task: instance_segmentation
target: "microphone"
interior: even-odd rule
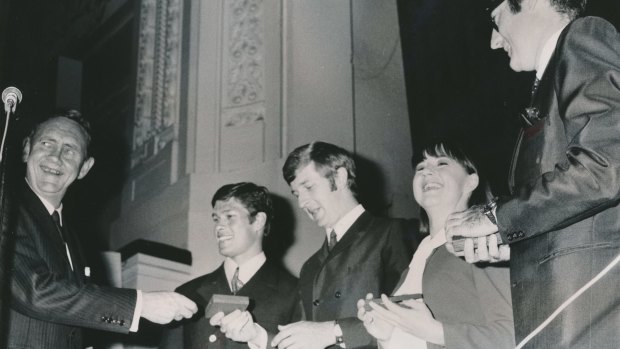
[[[22,100],[22,94],[20,90],[15,87],[11,86],[4,89],[2,93],[2,100],[4,104],[5,108],[5,112],[9,113],[11,112],[15,112],[16,105]]]
[[[2,160],[7,133],[9,124],[10,114],[11,112],[15,112],[16,105],[22,100],[22,95],[21,91],[17,88],[12,86],[4,89],[2,93],[2,100],[5,106],[6,118],[4,130],[0,146],[0,164]]]

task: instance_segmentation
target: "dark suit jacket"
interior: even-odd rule
[[[303,264],[300,275],[300,287],[301,303],[305,319],[316,322],[337,320],[342,329],[347,349],[369,346],[376,346],[374,339],[368,334],[363,325],[357,318],[357,300],[365,298],[367,293],[372,293],[376,296],[383,294],[391,294],[399,279],[401,273],[408,265],[413,252],[406,243],[402,229],[404,225],[400,220],[375,217],[365,211],[353,224],[330,253],[327,248],[327,239],[320,249]]]
[[[208,319],[204,317],[204,309],[213,294],[232,295],[222,264],[218,269],[213,272],[194,279],[178,287],[176,291],[193,300],[199,306],[199,312],[191,319],[185,321],[179,326],[170,327],[164,335],[163,344],[168,348],[196,349],[201,348],[229,348],[248,349],[247,343],[235,342],[226,338],[219,328],[211,326]],[[271,332],[277,332],[277,325],[286,325],[295,317],[298,302],[297,293],[297,279],[284,269],[267,261],[236,295],[250,297],[250,310],[256,323]]]
[[[116,332],[129,332],[136,302],[136,290],[101,287],[88,283],[84,275],[84,266],[79,247],[75,238],[68,232],[69,243],[75,272],[71,270],[60,234],[44,205],[25,183],[20,196],[15,233],[15,249],[12,257],[11,292],[11,300],[8,330],[8,348],[82,348],[81,337],[81,327],[85,327]]]
[[[533,103],[543,120],[522,131],[513,162],[511,177],[513,196],[498,206],[497,215],[502,239],[511,243],[511,273],[513,302],[517,342],[524,338],[565,300],[601,270],[618,254],[620,242],[620,107],[620,36],[611,24],[599,18],[588,17],[572,21],[563,31],[544,75]],[[529,344],[528,348],[620,348],[620,268],[616,267],[613,271],[577,300]]]

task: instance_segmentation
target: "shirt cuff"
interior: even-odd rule
[[[346,348],[346,344],[344,340],[343,333],[343,332],[340,325],[338,323],[335,319],[333,328],[335,339],[336,337],[336,341],[335,345],[340,347],[342,348]]]
[[[268,336],[266,330],[256,323],[254,324],[258,332],[257,336],[251,340],[247,343],[250,349],[266,349],[267,347]]]
[[[140,316],[142,312],[143,303],[142,294],[141,290],[136,290],[137,292],[136,304],[130,329],[128,330],[131,332],[138,332]]]

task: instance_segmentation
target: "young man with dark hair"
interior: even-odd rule
[[[270,225],[274,213],[271,196],[266,188],[252,183],[244,182],[224,186],[217,190],[212,199],[213,212],[212,217],[215,224],[215,235],[217,239],[220,254],[225,257],[223,264],[213,272],[194,279],[178,287],[176,291],[188,297],[197,303],[201,309],[195,317],[182,323],[182,328],[170,330],[165,336],[166,347],[173,348],[195,349],[202,348],[248,348],[241,338],[238,343],[229,339],[204,317],[204,308],[214,294],[246,296],[250,298],[250,312],[257,324],[270,331],[277,331],[277,325],[290,322],[295,316],[297,305],[297,297],[296,293],[297,281],[290,273],[266,258],[262,248],[263,237],[269,233]]]

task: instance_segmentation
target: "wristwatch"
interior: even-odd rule
[[[483,206],[483,212],[486,216],[493,224],[497,226],[497,221],[494,212],[497,206],[497,197],[493,198],[493,199]]]

